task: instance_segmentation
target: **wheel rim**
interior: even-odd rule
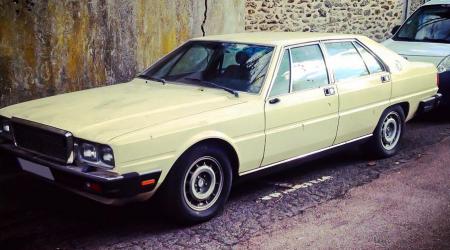
[[[382,145],[386,150],[390,150],[394,149],[397,145],[400,138],[402,128],[401,125],[401,119],[398,113],[394,112],[390,112],[385,118],[382,124],[381,133],[381,139]]]
[[[189,207],[196,211],[202,211],[206,210],[215,204],[219,197],[223,187],[223,182],[224,180],[222,167],[219,162],[214,158],[207,155],[196,160],[189,168],[185,177],[183,189],[185,200]]]

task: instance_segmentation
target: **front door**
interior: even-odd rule
[[[338,124],[338,94],[335,86],[330,84],[329,76],[321,48],[318,44],[309,44],[291,48],[285,50],[265,106],[266,118],[266,146],[262,166],[278,162],[306,154],[331,146],[335,138]]]

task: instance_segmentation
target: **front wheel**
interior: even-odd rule
[[[176,218],[179,222],[186,223],[196,223],[208,220],[217,214],[224,206],[228,198],[231,189],[232,177],[231,164],[226,153],[219,146],[208,144],[203,144],[194,147],[180,157],[175,164],[169,174],[163,188],[161,195],[165,197],[165,203],[170,214],[170,216]]]
[[[405,116],[402,108],[398,106],[394,106],[384,111],[371,139],[368,144],[371,153],[375,154],[375,156],[384,158],[393,156],[397,153],[404,130],[405,124]]]

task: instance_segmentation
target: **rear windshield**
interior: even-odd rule
[[[450,43],[450,5],[432,5],[430,6],[423,6],[412,15],[405,23],[393,38],[393,40],[402,41],[432,42],[439,43]]]

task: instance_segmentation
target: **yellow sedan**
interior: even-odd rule
[[[189,222],[198,222],[210,219],[219,212],[227,201],[233,181],[243,176],[299,159],[328,152],[332,149],[352,143],[364,143],[376,157],[390,157],[398,151],[405,124],[419,112],[426,112],[439,104],[440,96],[437,92],[437,70],[433,64],[410,62],[379,44],[363,36],[313,33],[248,33],[204,37],[188,41],[127,83],[54,96],[10,106],[0,110],[0,147],[16,156],[23,170],[50,181],[79,194],[106,204],[117,204],[135,200],[147,200],[157,192],[167,209],[178,219]]]

